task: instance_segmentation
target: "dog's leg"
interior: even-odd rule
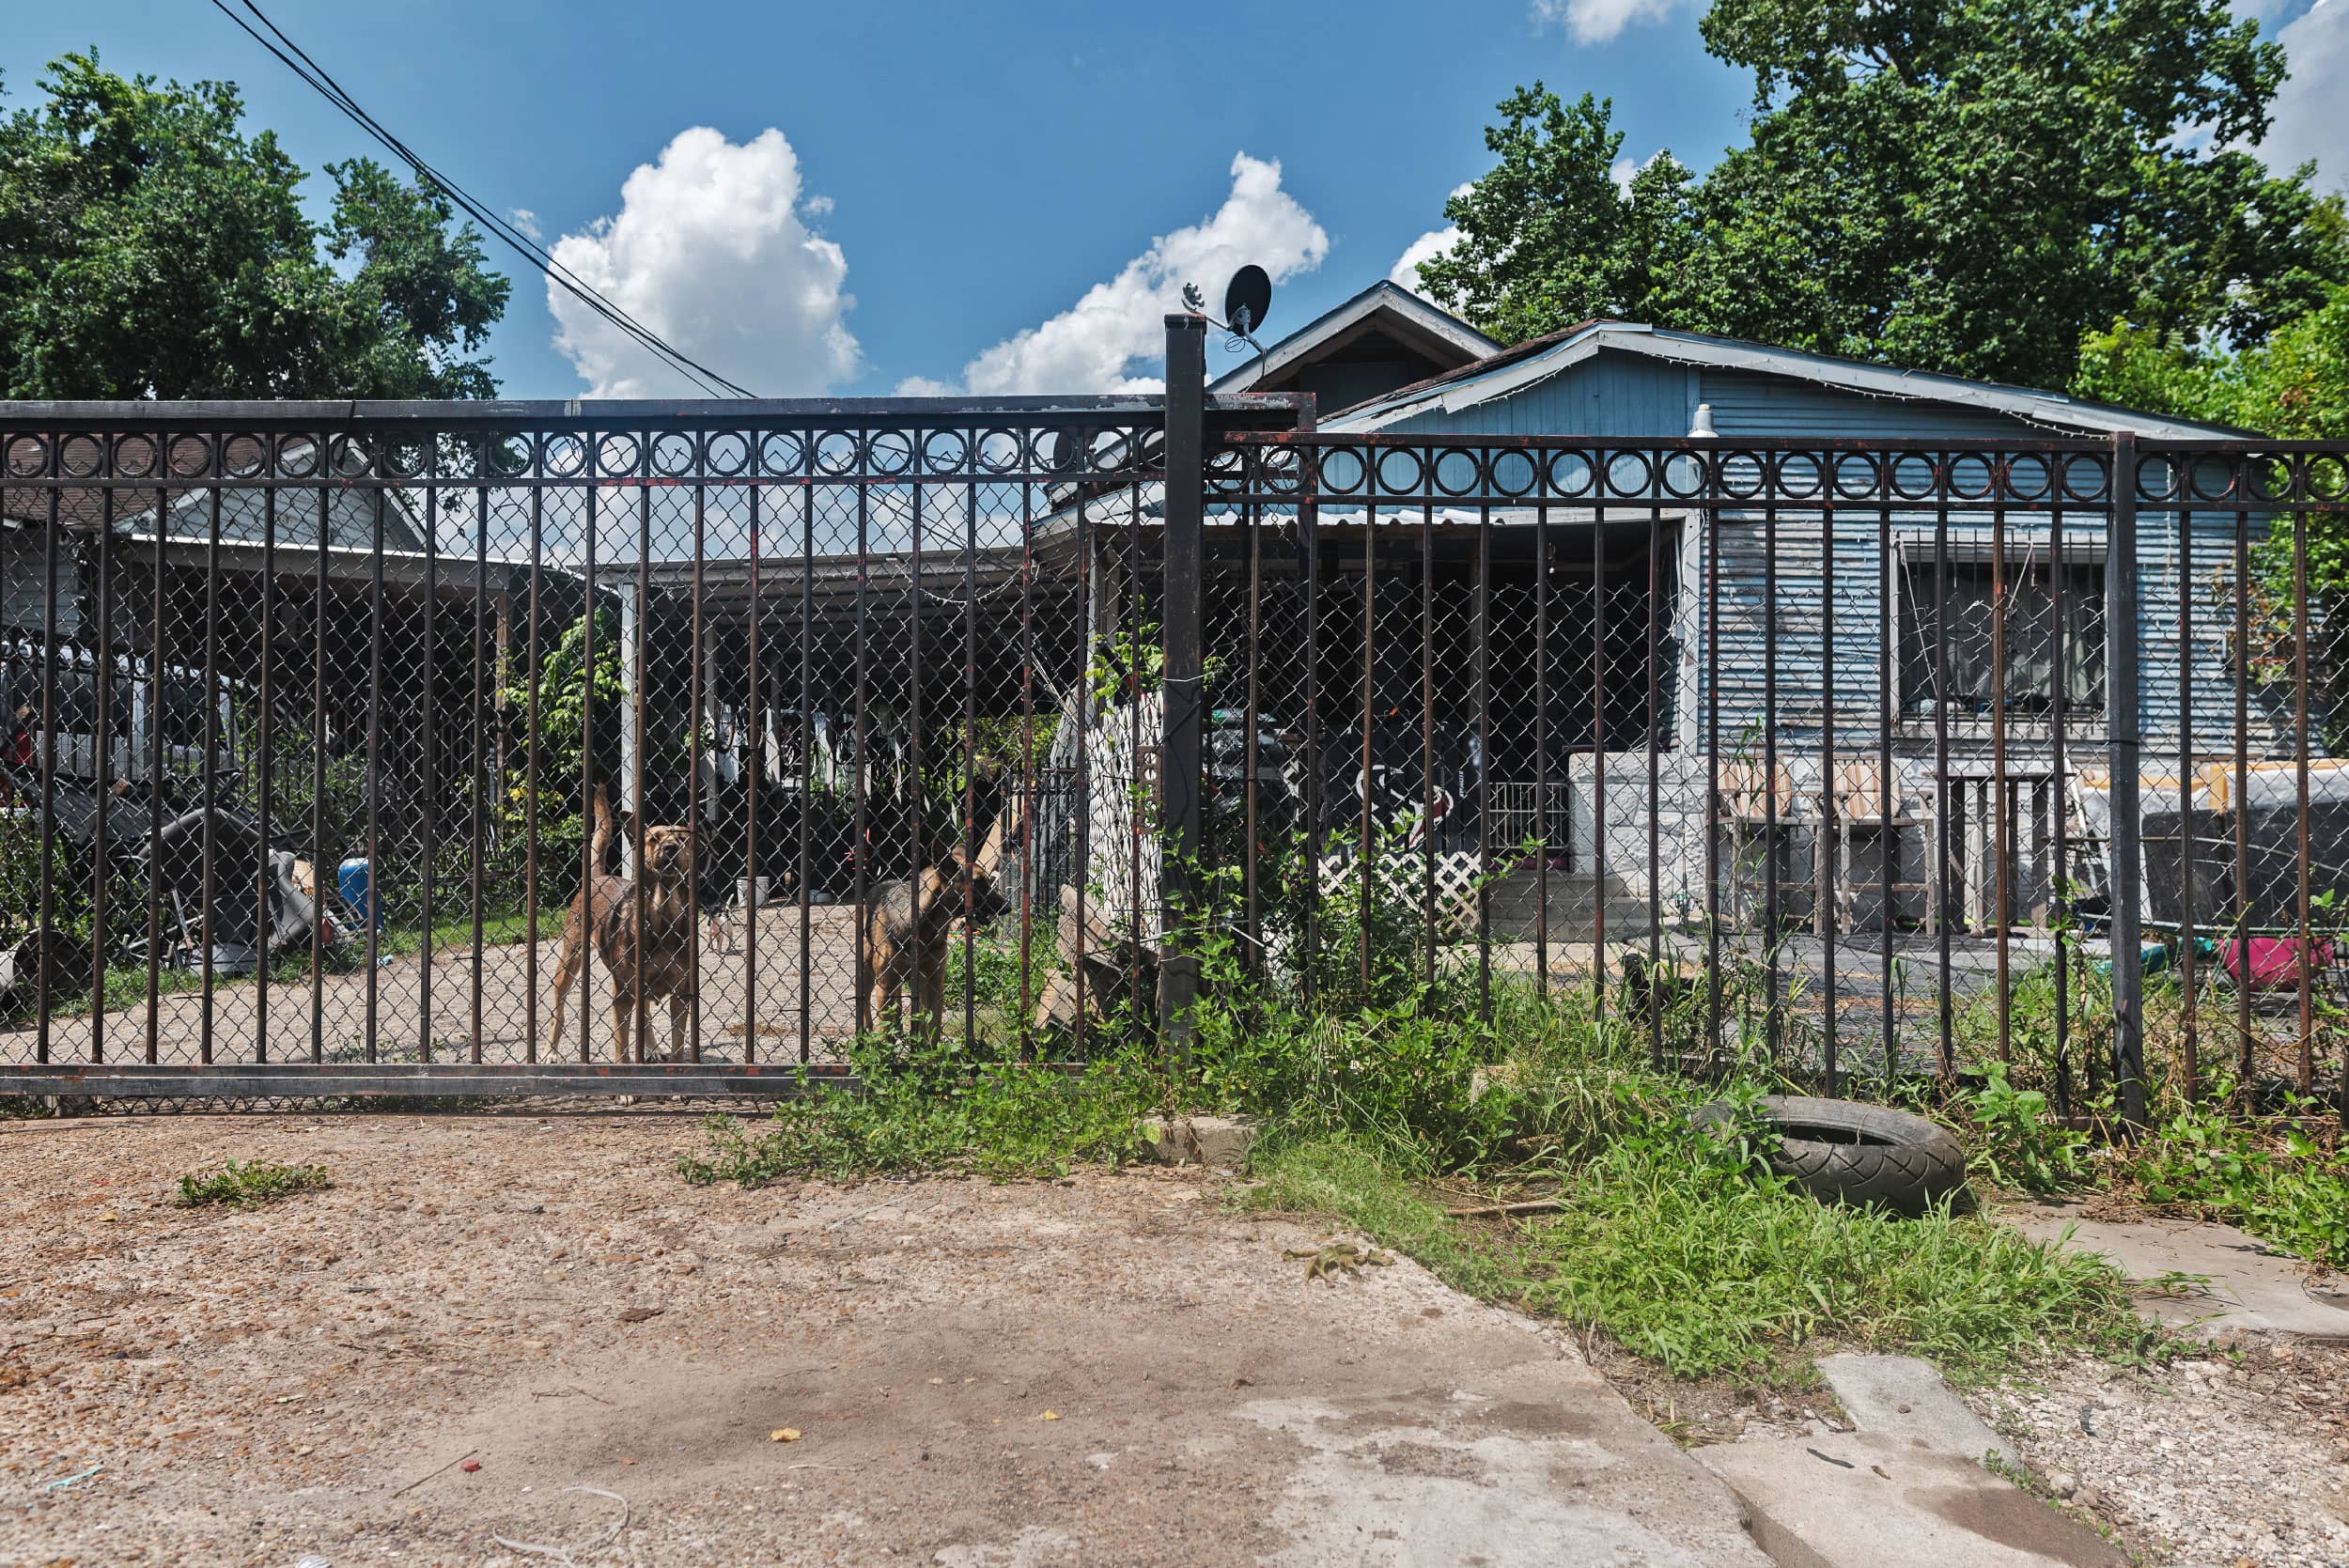
[[[613,1006],[615,1061],[623,1065],[632,1063],[630,1023],[634,1011],[633,998],[623,995],[615,997]]]
[[[686,1060],[685,1039],[691,999],[681,991],[673,991],[669,998],[671,1043],[667,1060],[671,1062],[682,1062]]]
[[[549,1046],[550,1054],[559,1051],[563,1036],[568,996],[577,978],[580,960],[584,946],[583,936],[574,912],[574,919],[567,921],[560,945],[553,981],[554,989],[552,1030]]]

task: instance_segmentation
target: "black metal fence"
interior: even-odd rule
[[[901,1028],[1037,1058],[1083,1057],[1108,1033],[1182,1026],[1216,937],[1262,982],[1298,994],[1363,984],[1394,946],[1484,1005],[1547,992],[1691,1068],[1752,1051],[1826,1085],[2011,1064],[2044,1078],[2060,1111],[2141,1107],[2149,1074],[2262,1096],[2341,1093],[2349,646],[2338,637],[2346,456],[2339,447],[2136,442],[1590,441],[1315,430],[1310,401],[1201,398],[644,406],[22,406],[0,411],[0,670],[12,717],[0,781],[0,1091],[129,1094],[768,1092],[843,1070],[856,1037]],[[1198,324],[1170,331],[1170,385],[1197,384]]]

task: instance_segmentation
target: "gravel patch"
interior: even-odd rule
[[[1968,1400],[1995,1428],[2017,1442],[2025,1463],[2067,1506],[2108,1525],[2123,1541],[2156,1560],[2201,1568],[2349,1565],[2349,1350],[2245,1340],[2229,1348],[2159,1368],[2129,1369],[2084,1358],[2040,1369],[2030,1377],[1968,1391]]]

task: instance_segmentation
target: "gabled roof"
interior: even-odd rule
[[[2125,430],[2166,439],[2241,438],[2252,432],[2135,411],[2052,393],[1612,319],[1595,319],[1508,348],[1460,368],[1370,400],[1329,422],[1328,428],[1367,432],[1430,411],[1452,412],[1487,403],[1558,376],[1607,350],[1694,366],[1779,375],[1870,396],[1942,403],[2001,414],[2070,434],[2104,434]]]
[[[1210,382],[1210,393],[1231,393],[1255,389],[1281,379],[1289,369],[1339,350],[1355,338],[1378,331],[1441,365],[1469,365],[1502,351],[1502,345],[1417,295],[1383,278],[1269,347],[1261,359],[1252,356],[1237,368]]]

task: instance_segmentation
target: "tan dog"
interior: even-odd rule
[[[593,800],[593,874],[568,908],[555,970],[553,1021],[550,1050],[560,1049],[569,991],[584,973],[590,943],[614,979],[614,1061],[624,1063],[644,1059],[642,1040],[631,1056],[632,1024],[640,1008],[665,996],[670,1011],[671,1045],[665,1060],[683,1060],[685,1025],[699,985],[691,895],[693,878],[693,839],[690,826],[653,826],[643,831],[641,924],[637,882],[601,871],[614,829],[601,789]]]
[[[860,912],[856,970],[860,1030],[894,1024],[898,996],[910,983],[914,1025],[927,1034],[936,1034],[942,1011],[944,970],[954,924],[968,911],[980,920],[1000,913],[1005,906],[994,887],[1004,842],[1004,821],[999,815],[975,860],[958,849],[912,877],[874,887]]]

